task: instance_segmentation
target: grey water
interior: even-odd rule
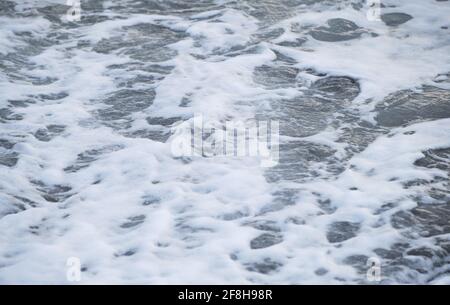
[[[364,9],[365,1],[290,0],[244,1],[197,1],[167,0],[107,1],[81,0],[81,21],[69,22],[62,20],[69,7],[60,1],[26,2],[9,0],[0,2],[0,17],[5,18],[0,29],[0,38],[15,35],[10,47],[0,47],[0,170],[6,173],[0,181],[0,223],[10,226],[12,215],[20,229],[8,231],[2,237],[4,245],[0,255],[0,282],[40,282],[28,272],[12,277],[10,271],[26,260],[40,257],[27,243],[65,247],[82,227],[75,229],[57,217],[95,199],[94,188],[105,192],[117,188],[125,200],[134,188],[122,189],[122,184],[140,178],[129,173],[132,169],[119,161],[111,165],[111,174],[117,181],[98,169],[114,156],[123,152],[131,141],[151,141],[158,148],[170,139],[173,125],[190,118],[186,113],[195,105],[196,94],[181,96],[171,107],[179,109],[172,113],[152,111],[164,82],[188,68],[181,66],[185,57],[194,58],[199,66],[245,56],[259,56],[262,46],[273,52],[275,59],[255,67],[251,74],[252,85],[268,96],[262,104],[260,96],[242,98],[255,109],[255,119],[279,121],[282,139],[279,164],[263,171],[264,180],[271,186],[270,202],[254,213],[245,208],[231,213],[218,211],[222,222],[233,223],[237,231],[255,232],[245,246],[249,252],[223,250],[224,257],[242,271],[241,281],[253,283],[302,283],[309,282],[288,272],[291,256],[302,251],[303,242],[292,242],[291,226],[315,228],[318,219],[330,219],[319,242],[311,247],[341,251],[337,257],[330,254],[331,265],[353,268],[352,274],[335,270],[312,261],[311,281],[317,283],[366,283],[367,261],[371,255],[382,260],[382,283],[429,283],[450,273],[450,147],[429,148],[411,165],[422,170],[437,169],[445,173],[430,180],[415,177],[403,185],[404,190],[419,188],[421,193],[412,192],[406,196],[416,205],[398,210],[398,202],[381,202],[379,210],[371,215],[371,225],[340,217],[341,207],[324,193],[306,189],[310,182],[331,183],[349,168],[352,160],[376,141],[413,124],[450,118],[450,89],[442,85],[448,83],[448,75],[442,74],[416,88],[389,92],[371,109],[372,121],[363,116],[358,98],[365,87],[351,70],[347,74],[318,70],[279,50],[309,48],[314,52],[314,43],[343,44],[382,34],[343,17],[329,18],[318,26],[291,25],[297,40],[282,40],[287,29],[280,26],[301,12],[312,11],[323,14],[341,5],[359,11]],[[258,26],[245,43],[208,49],[208,38],[183,29],[156,22],[126,22],[134,16],[168,16],[191,22],[224,22],[219,18],[228,10],[240,13]],[[203,245],[201,240],[216,229],[189,223],[189,203],[178,210],[169,205],[171,192],[152,194],[151,189],[170,182],[162,175],[148,182],[149,194],[142,197],[140,207],[180,212],[172,220],[173,230],[187,246],[182,251],[188,255]],[[111,244],[119,247],[111,258],[122,270],[135,269],[133,257],[153,265],[152,257],[140,253],[151,249],[132,245],[120,238],[123,232],[151,226],[153,220],[137,207],[122,215],[114,231],[101,217],[94,226],[104,226],[105,236],[118,236]],[[71,87],[67,75],[74,77],[84,69],[83,60],[92,60],[87,65],[94,68],[97,56],[107,66],[101,76],[108,79],[104,86],[96,78],[91,82],[101,90],[89,97],[89,79],[84,87]],[[354,249],[353,239],[383,223],[396,234],[396,242],[385,247],[370,244],[370,232],[367,249]],[[115,144],[100,141],[98,147],[85,147],[77,132],[105,130],[115,135]],[[398,12],[381,15],[381,20],[388,28],[400,27],[415,19],[400,8]],[[114,31],[97,40],[88,38],[90,30],[108,22],[119,24]],[[35,177],[39,166],[27,172],[26,168],[35,162],[45,171],[48,159],[58,165],[51,179]],[[329,130],[335,132],[334,145],[309,141],[313,137]],[[33,21],[41,17],[49,26],[20,30],[20,23],[26,20]],[[296,215],[286,211],[302,205],[306,201],[312,202],[317,209]],[[47,146],[56,154],[61,147],[59,158],[49,159],[45,154],[33,155],[33,149],[45,150]],[[28,219],[28,210],[48,208],[48,216]],[[70,104],[82,98],[83,109],[73,109]],[[179,162],[180,173],[196,161]],[[66,111],[66,124],[56,119],[61,111]],[[171,248],[171,244],[161,241],[157,249]],[[192,40],[193,47],[183,52],[183,44]],[[72,70],[62,75],[57,72],[66,65]],[[32,60],[41,54],[45,60],[49,62],[37,62]],[[145,276],[137,276],[133,282],[146,282]],[[93,260],[84,273],[97,268]],[[64,282],[59,278],[49,278],[43,282]],[[168,268],[161,273],[176,274],[176,270]],[[209,77],[192,72],[191,78]],[[195,184],[195,177],[183,177],[190,183]],[[211,79],[211,88],[222,86]],[[165,160],[156,158],[165,171]],[[361,191],[356,188],[345,190],[349,193]],[[128,282],[125,274],[118,282]],[[51,55],[56,50],[65,56]],[[88,277],[97,281],[93,271]],[[84,194],[83,187],[93,190]],[[97,280],[106,281],[105,275]]]

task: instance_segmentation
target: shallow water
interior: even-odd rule
[[[81,259],[82,283],[227,284],[371,283],[366,275],[371,257],[381,261],[381,283],[450,283],[450,151],[450,1],[383,1],[380,20],[370,20],[365,1],[290,0],[244,1],[119,0],[115,1],[81,0],[81,21],[69,22],[66,18],[67,7],[64,0],[20,0],[0,2],[0,247],[0,283],[66,283],[66,260],[72,256]],[[199,113],[212,122],[270,120],[280,122],[280,153],[278,165],[264,169],[254,157],[174,157],[170,144],[175,135],[173,127],[182,122],[192,122]]]

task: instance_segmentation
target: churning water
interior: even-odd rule
[[[369,283],[367,262],[374,258],[381,263],[381,283],[450,283],[450,8],[449,0],[383,0],[378,12],[364,0],[195,0],[81,0],[80,20],[67,20],[68,7],[65,0],[0,0],[0,283],[67,283],[66,262],[69,257],[79,258],[83,283],[214,284]],[[262,167],[256,157],[175,157],[170,150],[175,125],[194,120],[197,113],[214,122],[259,120],[280,122],[279,163],[269,168]]]

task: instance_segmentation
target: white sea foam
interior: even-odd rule
[[[385,10],[410,13],[414,18],[400,27],[390,28],[383,23],[367,21],[364,10],[357,11],[348,6],[338,10],[333,6],[300,6],[292,12],[294,16],[271,25],[272,29],[283,28],[285,32],[280,37],[256,43],[255,35],[264,25],[244,11],[229,7],[227,1],[218,1],[213,10],[189,15],[116,13],[112,1],[108,2],[102,15],[110,19],[63,30],[42,17],[0,17],[0,54],[12,53],[27,44],[16,32],[30,31],[34,39],[44,39],[50,32],[67,34],[70,38],[42,47],[42,51],[27,57],[30,65],[18,72],[24,79],[11,79],[2,71],[0,78],[0,101],[5,108],[10,100],[34,99],[35,103],[13,110],[22,116],[22,120],[11,120],[1,125],[0,136],[15,143],[13,150],[20,156],[13,167],[0,166],[0,283],[66,283],[66,260],[70,257],[80,257],[83,269],[81,283],[217,284],[230,283],[332,283],[365,281],[357,271],[343,261],[350,255],[376,256],[374,249],[389,247],[403,238],[388,220],[395,212],[416,207],[414,196],[424,194],[428,188],[422,184],[406,190],[404,183],[418,179],[430,181],[438,177],[449,179],[443,170],[416,167],[414,163],[425,150],[450,147],[450,119],[416,123],[386,131],[361,152],[345,160],[347,144],[337,142],[341,131],[331,127],[302,141],[333,147],[345,168],[340,174],[323,176],[301,183],[293,181],[268,182],[266,173],[255,158],[173,158],[169,141],[165,143],[147,138],[130,137],[98,119],[96,112],[107,107],[101,100],[120,89],[118,84],[139,75],[158,76],[156,72],[111,69],[113,65],[138,65],[142,70],[150,64],[173,69],[154,83],[133,84],[129,89],[153,89],[156,96],[149,107],[131,114],[127,133],[151,128],[146,121],[147,117],[178,118],[188,121],[198,112],[214,122],[255,119],[255,112],[270,109],[269,102],[301,96],[300,88],[268,89],[254,82],[255,67],[273,64],[279,52],[294,59],[292,66],[300,69],[311,68],[329,75],[350,76],[360,81],[361,93],[351,106],[363,118],[370,119],[374,105],[390,93],[431,83],[437,74],[450,72],[450,48],[447,34],[439,32],[442,25],[448,25],[450,7],[442,2],[395,1],[397,7]],[[130,44],[103,54],[92,50],[101,41],[126,36],[130,27],[141,24],[158,25],[186,36],[165,46],[178,53],[169,59],[153,63],[135,60],[125,52]],[[378,36],[364,34],[361,38],[332,44],[310,39],[300,47],[284,47],[276,44],[306,36],[306,32],[291,32],[292,24],[322,26],[329,18],[347,18]],[[336,221],[359,223],[359,234],[337,246],[327,240],[328,229]],[[254,223],[268,222],[275,228],[265,233],[282,236],[278,243],[266,248],[252,249],[249,243],[263,233]],[[288,206],[268,212],[280,190],[295,190],[298,194]],[[65,129],[49,141],[39,141],[35,135],[37,131],[50,125],[64,125]],[[38,6],[37,1],[25,1],[15,9],[22,12]],[[329,200],[334,212],[326,215],[320,207],[319,199]],[[32,84],[31,79],[58,78],[43,85]],[[393,201],[396,206],[380,216],[377,211]],[[299,76],[297,80],[306,84],[319,77]],[[38,96],[65,93],[60,99],[49,99]],[[45,200],[42,195],[67,196],[57,200]],[[435,284],[448,283],[448,276],[434,279]],[[189,107],[178,107],[183,98],[189,99]],[[268,272],[254,272],[264,263]],[[53,193],[49,188],[71,187]],[[299,139],[282,137],[286,144]],[[326,274],[316,273],[322,267]],[[416,282],[429,280],[424,276]]]
[[[312,67],[320,71],[338,75],[348,75],[356,78],[361,82],[362,92],[358,98],[362,101],[371,98],[377,101],[384,97],[388,93],[407,88],[416,87],[428,82],[440,73],[446,73],[450,68],[448,33],[440,27],[448,24],[449,6],[435,1],[428,1],[426,6],[412,1],[394,1],[395,8],[383,8],[381,13],[404,12],[415,17],[411,20],[399,27],[390,27],[379,21],[371,21],[366,18],[366,10],[355,11],[350,7],[338,10],[311,12],[307,10],[290,19],[283,21],[281,25],[286,29],[286,33],[274,41],[294,40],[300,35],[291,31],[291,24],[302,26],[323,26],[327,20],[333,18],[344,18],[349,20],[377,35],[375,38],[365,33],[361,39],[332,43],[319,41],[311,39],[300,48],[277,47],[276,49],[296,59],[299,67]]]

